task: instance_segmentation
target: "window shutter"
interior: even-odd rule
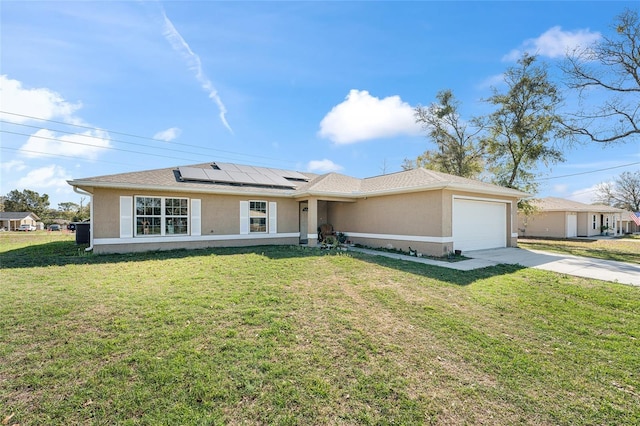
[[[133,238],[133,197],[129,196],[120,196],[120,238]]]
[[[201,236],[201,199],[191,199],[191,236]]]
[[[269,202],[269,215],[268,220],[269,222],[268,226],[268,230],[269,234],[276,234],[277,232],[277,203],[275,202]]]
[[[240,201],[240,234],[249,234],[249,201]]]

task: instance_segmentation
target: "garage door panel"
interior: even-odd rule
[[[506,203],[493,202],[461,199],[455,199],[453,213],[453,231],[454,249],[467,251],[493,248],[506,247],[507,233]]]

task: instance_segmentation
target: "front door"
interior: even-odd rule
[[[308,202],[299,202],[299,222],[300,236],[299,238],[300,244],[308,244]]]

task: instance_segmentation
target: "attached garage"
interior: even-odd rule
[[[452,231],[454,249],[465,251],[507,247],[507,203],[470,199],[454,198],[453,203]]]

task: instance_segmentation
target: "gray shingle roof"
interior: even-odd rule
[[[309,178],[309,182],[295,182],[295,189],[246,185],[236,185],[208,182],[182,181],[177,167],[76,179],[68,183],[81,188],[100,187],[216,193],[275,195],[297,197],[308,195],[342,196],[350,198],[446,188],[479,193],[488,193],[521,198],[529,195],[519,191],[483,182],[451,175],[421,168],[362,179],[336,173],[320,175],[300,172]],[[187,166],[194,168],[209,168],[212,162]]]
[[[548,197],[544,198],[531,200],[536,207],[542,211],[564,211],[587,212],[599,212],[603,213],[608,212],[622,212],[623,210],[609,206],[597,204],[592,205],[555,197]]]
[[[26,218],[31,215],[32,216],[37,220],[41,219],[35,214],[30,212],[0,212],[0,220],[22,220]]]

